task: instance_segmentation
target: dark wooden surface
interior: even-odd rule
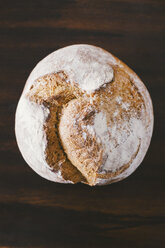
[[[165,112],[165,99],[164,64],[165,50],[164,37],[165,31],[164,27],[165,1],[155,0],[101,0],[80,0],[68,1],[34,0],[20,1],[0,0],[0,146],[0,247],[51,247],[64,248],[99,247],[125,248],[129,247],[140,248],[165,248],[165,146],[164,142]],[[28,75],[37,62],[51,52],[61,47],[77,43],[88,43],[103,47],[117,56],[135,70],[145,83],[153,100],[155,116],[155,124],[152,142],[148,152],[143,162],[136,172],[127,179],[116,184],[102,187],[90,187],[83,185],[64,185],[50,182],[40,177],[30,169],[23,159],[16,144],[14,130],[14,117],[17,103]]]

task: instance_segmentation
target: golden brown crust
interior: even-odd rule
[[[64,151],[60,139],[58,129],[60,115],[62,106],[68,104],[66,103],[75,98],[75,96],[72,91],[72,87],[67,87],[66,82],[61,78],[59,74],[54,74],[50,75],[46,75],[43,77],[38,79],[35,83],[31,88],[28,94],[28,98],[33,101],[39,104],[43,104],[49,108],[50,113],[45,123],[44,127],[47,139],[47,147],[45,152],[46,156],[46,160],[51,169],[56,172],[60,171],[62,175],[65,180],[69,180],[75,183],[82,181],[86,181],[82,175],[72,163],[68,160],[67,156]],[[66,80],[66,77],[63,73],[64,75]]]
[[[59,129],[60,135],[62,139],[62,143],[65,151],[69,159],[78,169],[85,177],[90,185],[94,185],[96,178],[96,173],[98,169],[103,163],[103,149],[101,145],[96,141],[96,137],[89,133],[88,129],[88,125],[92,124],[96,109],[96,105],[92,105],[87,101],[82,98],[80,98],[71,101],[66,108],[63,108],[62,115],[60,122]]]
[[[121,123],[134,117],[139,119],[141,114],[141,109],[144,108],[144,103],[143,98],[139,92],[137,88],[131,81],[128,75],[120,68],[116,66],[112,69],[114,69],[114,81],[110,83],[96,91],[93,95],[94,100],[91,105],[88,101],[81,100],[80,98],[69,103],[69,107],[65,108],[62,115],[61,124],[61,135],[63,142],[63,146],[65,150],[68,155],[70,160],[82,173],[88,179],[88,183],[92,185],[95,184],[96,178],[104,178],[106,179],[114,177],[120,174],[128,168],[137,154],[139,150],[140,144],[140,140],[137,150],[133,155],[129,163],[123,165],[118,169],[114,172],[111,171],[103,173],[99,173],[99,169],[104,162],[103,149],[102,145],[98,144],[96,135],[93,137],[88,131],[86,127],[90,124],[93,124],[93,119],[90,117],[94,117],[95,113],[102,111],[106,113],[107,120],[107,124],[111,123],[112,125],[116,123]],[[116,103],[116,98],[122,98],[122,104],[129,103],[129,109],[123,109],[119,103]],[[82,134],[84,132],[87,138],[84,142]],[[69,125],[65,124],[68,119]],[[116,111],[118,115],[113,116]],[[120,145],[116,141],[116,146]],[[72,124],[76,121],[76,125]]]
[[[138,152],[140,145],[140,141],[137,151],[133,154],[129,163],[123,165],[115,171],[99,172],[101,167],[104,163],[105,158],[103,155],[103,146],[98,141],[96,136],[90,133],[87,128],[89,125],[93,125],[95,114],[101,112],[106,113],[107,125],[115,124],[116,122],[121,123],[133,117],[140,118],[142,108],[145,109],[143,98],[138,89],[124,70],[118,66],[113,66],[114,74],[114,80],[94,92],[90,95],[84,92],[75,85],[71,85],[67,80],[67,75],[63,72],[50,74],[40,78],[32,85],[28,94],[28,98],[36,103],[45,105],[49,109],[50,113],[44,127],[47,138],[47,147],[45,152],[48,165],[56,172],[60,170],[62,175],[65,180],[69,180],[75,183],[81,181],[85,182],[87,180],[88,184],[95,185],[96,181],[96,178],[103,178],[105,179],[112,178],[120,174],[129,167]],[[129,104],[129,111],[126,107],[125,110],[117,100],[121,98],[122,100],[122,104]],[[116,140],[116,146],[119,145]],[[114,117],[113,113],[117,113]],[[84,140],[84,134],[86,138]]]

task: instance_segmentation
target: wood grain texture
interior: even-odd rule
[[[0,119],[0,247],[54,247],[61,248],[102,247],[125,248],[129,247],[140,248],[165,248],[165,199],[164,195],[165,185],[165,154],[164,150],[165,102],[164,66],[165,48],[164,44],[165,32],[165,20],[164,16],[165,6],[165,0],[62,0],[38,0],[20,1],[0,0]],[[145,83],[153,100],[155,116],[155,126],[151,145],[143,162],[136,172],[127,179],[121,182],[107,186],[97,187],[91,187],[79,184],[75,185],[65,185],[49,182],[35,174],[27,165],[20,154],[15,140],[14,127],[14,117],[17,103],[27,78],[36,63],[48,54],[61,47],[77,43],[86,43],[100,46],[114,54],[133,68]]]

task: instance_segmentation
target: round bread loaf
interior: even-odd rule
[[[31,73],[27,81],[17,107],[15,127],[17,142],[20,150],[24,158],[34,171],[43,177],[52,181],[63,183],[75,183],[80,182],[92,185],[100,185],[109,184],[123,179],[130,175],[141,163],[146,153],[150,143],[153,127],[153,114],[152,103],[148,91],[137,75],[127,66],[116,57],[101,48],[91,45],[81,44],[65,47],[54,52],[49,55],[40,62],[37,65]]]

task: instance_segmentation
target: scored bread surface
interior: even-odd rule
[[[16,117],[16,134],[19,147],[25,159],[32,168],[40,175],[50,180],[58,182],[71,183],[83,182],[91,185],[102,184],[106,184],[123,179],[132,173],[142,161],[148,148],[152,134],[153,122],[152,104],[147,90],[135,73],[119,60],[107,52],[100,48],[88,45],[74,45],[67,48],[60,49],[49,56],[39,63],[33,71],[28,80],[18,106]],[[22,141],[25,135],[29,137],[26,141]],[[74,55],[74,59],[70,56]]]

